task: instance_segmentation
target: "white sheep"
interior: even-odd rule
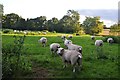
[[[72,43],[72,41],[70,40],[65,39],[64,42],[64,44],[67,48],[67,44]]]
[[[94,40],[95,40],[95,36],[91,36],[91,39]]]
[[[103,46],[103,41],[101,40],[96,40],[95,42],[95,46]]]
[[[75,50],[81,53],[82,55],[82,46],[76,45],[77,44],[73,44],[70,42],[69,41],[67,45],[66,45],[69,50]]]
[[[47,42],[47,38],[46,37],[42,37],[39,41],[38,39],[38,42],[41,42],[43,47],[45,47]]]
[[[60,44],[56,43],[52,43],[50,46],[50,50],[52,54],[53,52],[55,54],[57,51],[59,47],[60,49]]]
[[[62,48],[58,48],[57,54],[59,54],[61,56],[64,63],[64,69],[66,67],[66,63],[70,63],[73,67],[73,72],[77,71],[75,69],[77,62],[80,68],[79,69],[83,68],[82,67],[82,54],[78,52],[75,50],[67,50]]]
[[[114,42],[113,38],[108,38],[107,41],[109,43],[113,43]]]
[[[62,35],[61,38],[63,41],[67,38],[66,37],[65,35]]]
[[[69,34],[68,39],[70,39],[74,36],[70,35]]]

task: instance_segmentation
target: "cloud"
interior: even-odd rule
[[[80,15],[93,16],[100,16],[101,19],[110,20],[117,22],[118,18],[118,10],[116,9],[93,9],[95,10],[91,9],[85,9],[83,10],[78,10],[80,14]]]

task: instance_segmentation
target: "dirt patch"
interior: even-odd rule
[[[47,69],[40,67],[33,67],[32,72],[32,77],[35,78],[48,78],[49,76],[49,71]]]
[[[38,65],[36,64],[38,63],[32,62],[32,70],[31,74],[27,75],[27,78],[49,78],[49,77],[53,75],[51,74],[50,73],[47,69],[42,67]]]

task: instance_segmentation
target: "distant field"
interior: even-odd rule
[[[117,63],[118,57],[117,59],[118,53],[118,44],[114,44],[110,45],[109,44],[105,42],[101,52],[107,56],[109,58],[107,59],[96,59],[97,54],[96,49],[95,45],[94,47],[94,43],[90,38],[90,36],[80,36],[74,37],[70,40],[72,40],[74,44],[81,45],[83,48],[83,68],[81,72],[78,72],[74,74],[72,72],[72,68],[69,64],[66,69],[61,68],[63,67],[63,63],[60,57],[61,56],[56,56],[54,60],[53,56],[51,54],[49,47],[50,44],[55,42],[61,44],[61,47],[65,48],[63,42],[60,37],[54,36],[46,36],[48,40],[47,47],[42,47],[41,44],[38,43],[38,40],[42,37],[40,36],[34,36],[30,35],[32,36],[26,36],[24,45],[26,49],[27,48],[28,48],[27,53],[27,57],[25,57],[25,58],[30,60],[32,65],[32,71],[30,74],[26,74],[26,75],[22,77],[39,77],[56,78],[75,78],[73,77],[82,78],[115,78],[119,76],[118,71],[118,67]],[[2,45],[8,44],[12,42],[13,42],[13,35],[3,35],[2,38]],[[102,39],[102,37],[98,37],[95,39]]]

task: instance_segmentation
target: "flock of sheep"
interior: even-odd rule
[[[62,48],[59,43],[52,43],[50,46],[50,50],[53,55],[57,54],[60,55],[64,63],[63,69],[64,68],[65,68],[68,62],[69,63],[71,64],[73,68],[73,72],[76,72],[76,66],[78,63],[79,69],[78,67],[79,71],[80,71],[82,67],[82,46],[77,45],[72,43],[72,41],[71,40],[67,40],[69,39],[74,37],[71,35],[70,36],[69,34],[68,39],[65,37],[67,36],[61,36],[62,41],[63,40],[65,47],[67,47],[67,49]],[[91,40],[94,40],[95,42],[95,46],[99,46],[97,47],[102,46],[103,46],[103,41],[101,40],[95,40],[95,36],[91,36]],[[47,38],[45,37],[43,37],[39,40],[38,41],[42,43],[43,47],[45,47],[47,42]],[[107,42],[111,44],[112,43],[114,42],[113,38],[109,38],[108,37]]]

